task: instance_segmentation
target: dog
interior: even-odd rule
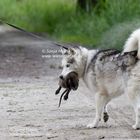
[[[86,48],[80,46],[78,47],[63,48],[62,51],[63,56],[62,60],[62,64],[63,70],[59,77],[61,79],[59,80],[66,79],[67,75],[72,72],[77,73],[79,79],[76,81],[77,84],[80,78],[81,79],[82,79],[90,90],[93,96],[95,96],[96,112],[95,118],[94,118],[93,122],[87,125],[88,128],[94,128],[98,127],[99,122],[101,119],[102,113],[103,115],[104,122],[108,122],[109,116],[107,110],[107,105],[112,99],[117,97],[125,93],[127,94],[134,108],[136,115],[136,121],[134,125],[132,126],[135,130],[136,129],[140,128],[139,116],[140,104],[140,86],[139,88],[140,80],[140,61],[138,60],[140,57],[140,49],[139,45],[140,37],[140,28],[132,33],[126,42],[123,51],[121,52],[115,49],[101,50],[97,49],[89,50]]]

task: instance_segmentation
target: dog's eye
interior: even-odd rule
[[[70,67],[70,64],[67,64],[66,67]]]

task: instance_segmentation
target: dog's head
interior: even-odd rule
[[[86,63],[84,59],[85,59],[85,56],[83,54],[83,50],[81,49],[85,49],[85,54],[86,53],[87,53],[86,51],[89,51],[87,49],[79,47],[75,48],[62,48],[62,54],[63,56],[62,61],[62,65],[63,69],[61,74],[60,74],[59,78],[61,82],[59,83],[65,83],[64,85],[68,84],[69,85],[73,85],[72,87],[73,89],[77,89],[78,87],[79,78],[82,77],[84,70],[85,66],[85,62]],[[61,86],[66,88],[67,86]]]

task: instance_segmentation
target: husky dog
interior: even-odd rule
[[[136,50],[138,50],[137,56],[140,60],[140,29],[138,29],[134,31],[127,40],[124,46],[124,48],[123,52],[128,52]]]
[[[83,47],[82,47],[63,49],[63,54],[62,65],[63,69],[61,74],[60,77],[61,80],[65,79],[70,72],[74,72],[78,74],[78,82],[80,78],[84,81],[89,89],[90,89],[94,97],[95,94],[96,111],[95,120],[94,118],[93,122],[86,126],[89,128],[95,128],[97,127],[103,113],[103,118],[105,122],[108,120],[109,116],[107,112],[107,105],[112,99],[121,95],[125,93],[127,93],[133,105],[136,115],[136,122],[133,126],[134,129],[140,128],[139,116],[140,104],[140,71],[139,73],[140,67],[140,61],[138,61],[138,58],[140,58],[139,42],[140,40],[140,30],[138,30],[133,33],[132,34],[124,46],[124,50],[122,54],[120,51],[114,49],[104,50],[99,50],[97,49],[93,50],[89,50]]]

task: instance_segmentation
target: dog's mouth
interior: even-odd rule
[[[79,85],[79,78],[77,73],[73,71],[74,72],[70,72],[65,78],[59,80],[59,85],[64,88],[68,89],[77,90]]]

